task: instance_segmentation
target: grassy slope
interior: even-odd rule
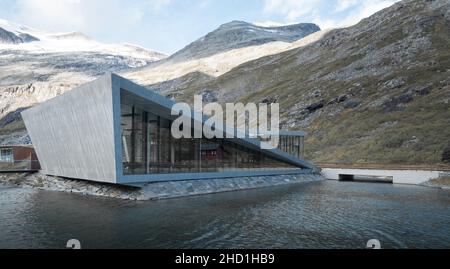
[[[445,9],[428,9],[426,0],[398,5],[381,12],[353,27],[334,31],[310,46],[263,58],[244,64],[211,82],[179,88],[184,92],[183,99],[190,100],[192,95],[206,89],[214,89],[220,92],[223,102],[232,101],[259,102],[269,96],[276,96],[283,111],[282,120],[292,129],[302,129],[308,131],[310,135],[307,140],[307,158],[321,162],[367,163],[432,164],[440,163],[443,150],[450,142],[450,79],[450,27],[448,19],[444,15]],[[309,115],[302,114],[302,108],[317,101],[326,103],[343,94],[360,103],[357,108],[345,109],[342,104],[331,104]],[[383,84],[394,78],[401,78],[407,83],[399,88],[384,89]],[[406,93],[429,86],[429,93],[415,95],[405,101],[401,98]],[[423,39],[429,42],[414,49]]]

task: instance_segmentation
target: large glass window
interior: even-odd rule
[[[300,159],[304,159],[304,137],[300,136],[290,135],[282,135],[280,136],[279,149],[280,149]]]
[[[221,139],[174,139],[171,134],[171,121],[148,111],[144,106],[124,101],[121,106],[121,114],[123,161],[124,175],[162,174],[173,173],[189,173],[235,171],[262,170],[268,170],[292,168],[296,167],[266,156],[263,152],[238,145],[231,140]]]
[[[147,128],[143,125],[144,111],[136,107],[127,105],[122,105],[122,116],[121,120],[122,130],[122,137],[123,159],[125,173],[134,174],[142,174],[146,173],[146,166],[145,159],[147,156],[147,152],[146,147],[148,143],[144,143]]]
[[[13,150],[10,148],[4,148],[0,149],[0,162],[13,162]]]
[[[198,140],[192,139],[173,139],[173,156],[174,160],[172,170],[172,172],[177,173],[188,172],[186,173],[195,172],[199,172],[199,153],[198,149],[199,145]]]

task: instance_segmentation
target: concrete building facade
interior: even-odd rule
[[[177,118],[170,113],[175,102],[152,91],[114,74],[108,74],[94,81],[79,87],[65,94],[22,112],[22,116],[42,167],[42,172],[49,175],[116,184],[134,184],[164,181],[275,175],[312,173],[316,166],[302,159],[304,132],[281,133],[282,142],[279,149],[262,150],[258,139],[251,138],[239,139],[173,139],[170,133],[170,125]],[[190,119],[196,121],[193,113]],[[207,120],[203,118],[202,125]]]

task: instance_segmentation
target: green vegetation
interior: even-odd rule
[[[429,10],[427,1],[414,1],[400,7],[394,7],[380,15],[368,19],[353,27],[328,33],[322,40],[310,45],[243,64],[214,80],[179,89],[192,95],[206,89],[213,89],[221,93],[222,102],[259,102],[269,97],[276,97],[282,110],[282,122],[289,123],[288,128],[308,131],[309,135],[306,141],[306,157],[316,162],[335,163],[425,164],[441,164],[443,151],[450,143],[450,27],[450,23],[440,9]],[[344,102],[332,102],[341,95],[359,105],[347,108]],[[317,103],[325,104],[323,108],[311,113],[305,110],[306,106]],[[396,80],[403,81],[397,85],[388,82]]]
[[[433,185],[446,186],[450,186],[450,177],[438,177],[440,178],[430,180],[429,183]]]

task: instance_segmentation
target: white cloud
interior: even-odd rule
[[[340,26],[346,26],[353,25],[357,23],[363,19],[369,17],[375,13],[381,10],[390,6],[400,0],[363,0],[365,1],[360,1],[344,19],[338,22],[335,22],[335,25]]]
[[[321,4],[322,0],[310,1],[312,0],[264,0],[264,11],[267,13],[275,13],[282,14],[285,18],[286,22],[293,22],[297,20],[301,17],[310,14],[315,11],[317,7]]]
[[[168,5],[173,1],[171,0],[148,0],[148,6],[155,11],[159,11],[160,10],[164,7]]]
[[[148,0],[146,1],[108,0],[17,0],[15,8],[17,9],[16,19],[22,23],[27,24],[36,28],[40,28],[52,31],[81,31],[92,32],[104,30],[106,27],[111,28],[116,27],[119,31],[141,20],[146,12],[156,12],[171,2],[171,0]]]
[[[390,6],[400,0],[336,0],[332,1],[318,0],[264,0],[264,12],[267,14],[276,14],[282,16],[284,23],[303,22],[312,22],[318,24],[322,29],[349,26],[357,23],[362,19],[370,16],[380,10]]]
[[[341,12],[346,10],[356,5],[361,1],[358,0],[338,0],[336,6],[335,11],[337,12]]]

